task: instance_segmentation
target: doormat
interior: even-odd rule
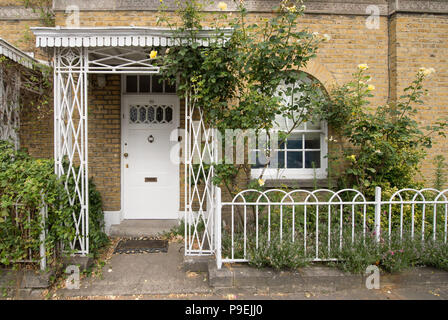
[[[140,239],[124,239],[119,242],[114,251],[114,253],[125,254],[151,253],[157,253],[162,252],[166,253],[168,250],[168,240]]]

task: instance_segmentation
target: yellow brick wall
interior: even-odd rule
[[[373,78],[372,83],[376,88],[372,105],[383,104],[401,94],[403,88],[408,85],[416,71],[422,66],[435,68],[438,72],[425,84],[430,90],[430,96],[426,98],[420,119],[425,125],[448,113],[448,63],[446,59],[448,55],[448,15],[397,14],[389,18],[380,17],[380,28],[371,30],[365,28],[366,18],[362,16],[310,14],[301,19],[298,28],[306,28],[313,32],[325,33],[331,36],[331,41],[322,44],[316,57],[305,70],[329,87],[334,83],[340,84],[349,81],[358,64],[367,63],[370,67],[369,71]],[[119,76],[109,76],[106,90],[90,89],[89,137],[90,174],[93,175],[105,200],[105,210],[120,210],[120,163]],[[80,15],[81,26],[156,26],[157,12],[151,11],[83,11]],[[39,24],[39,21],[0,21],[0,36],[9,40],[20,47],[25,48],[19,41],[21,34],[30,26]],[[434,167],[432,160],[436,154],[447,154],[448,146],[446,139],[439,139],[421,168],[430,186],[434,175]],[[249,20],[253,22],[263,20],[268,14],[250,13]],[[65,13],[59,12],[56,15],[56,25],[64,26],[66,17]],[[213,22],[214,16],[210,14],[203,21]],[[181,182],[181,207],[183,206],[183,196],[184,188]],[[42,154],[52,155],[52,146],[49,151]],[[183,166],[181,166],[181,181],[183,180]],[[36,150],[38,142],[31,143]],[[52,120],[49,129],[52,137]]]
[[[40,26],[40,22],[37,20],[0,20],[0,38],[4,39],[13,45],[27,52],[32,52],[36,53],[37,51],[35,47],[35,39],[32,33],[28,28],[33,27]]]
[[[120,75],[106,75],[106,86],[103,88],[98,88],[96,80],[97,75],[89,75],[89,82],[88,132],[89,162],[89,176],[93,177],[95,183],[103,198],[103,209],[107,211],[119,211],[121,199],[121,182],[120,178],[121,172],[121,79]]]
[[[30,155],[37,158],[44,158],[51,159],[54,155],[54,139],[53,130],[54,126],[53,107],[51,101],[48,106],[43,107],[39,109],[25,101],[22,108],[20,123],[20,137],[21,147],[27,149]]]
[[[396,59],[395,63],[396,73],[396,84],[398,95],[402,93],[404,88],[413,80],[420,67],[432,67],[437,70],[424,84],[429,91],[429,95],[424,98],[424,104],[420,109],[418,119],[423,126],[432,125],[439,120],[448,118],[448,15],[438,15],[398,14],[393,19],[396,26]],[[422,176],[428,186],[433,186],[435,168],[433,161],[436,155],[443,155],[448,158],[448,139],[436,136],[434,144],[421,168]],[[445,174],[448,174],[448,168],[445,168]]]

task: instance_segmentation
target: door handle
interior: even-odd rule
[[[127,158],[128,157],[128,153],[124,153],[124,157]]]
[[[149,143],[153,143],[154,142],[154,138],[153,135],[151,135],[148,137],[148,141]]]

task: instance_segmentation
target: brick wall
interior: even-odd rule
[[[96,80],[97,75],[89,75],[89,110],[88,114],[89,152],[89,175],[92,176],[95,183],[103,198],[103,209],[107,211],[119,211],[121,207],[121,134],[121,79],[120,75],[106,75],[106,86],[103,88],[98,88]]]
[[[380,28],[370,30],[365,27],[366,17],[361,15],[317,14],[306,14],[300,21],[299,28],[308,28],[310,31],[329,34],[333,40],[322,44],[317,57],[307,66],[306,71],[325,84],[329,88],[333,82],[341,84],[350,79],[358,64],[367,63],[370,67],[369,71],[373,78],[372,83],[376,88],[372,105],[385,104],[389,99],[395,99],[409,83],[420,67],[434,67],[438,72],[425,83],[431,94],[426,98],[419,120],[425,125],[430,124],[443,116],[448,116],[448,24],[448,15],[396,13],[389,17],[383,14],[380,18]],[[90,102],[89,125],[89,154],[90,174],[93,175],[105,200],[105,210],[120,210],[120,116],[119,76],[108,76],[106,89],[91,88],[89,95]],[[82,11],[80,15],[81,26],[156,26],[157,11]],[[30,19],[25,21],[0,21],[0,36],[25,49],[25,45],[19,42],[19,34],[23,33],[28,26],[37,25],[38,21]],[[438,154],[447,154],[448,146],[446,139],[436,139],[436,143],[422,166],[422,178],[426,178],[427,184],[431,187],[434,175],[433,157]],[[39,140],[35,135],[28,143],[35,154],[52,155],[52,121],[48,119],[47,135],[49,142],[39,151]],[[269,17],[270,13],[250,13],[249,20],[253,22]],[[56,25],[65,26],[66,14],[59,10],[56,15]],[[25,117],[22,122],[25,134],[29,136],[32,132]],[[181,207],[183,207],[183,166],[181,166]],[[209,13],[203,21],[214,22],[214,15]]]
[[[437,120],[448,119],[448,15],[416,14],[399,14],[393,17],[393,22],[395,26],[395,57],[394,61],[396,88],[399,94],[413,79],[420,67],[432,67],[436,69],[436,73],[426,80],[425,86],[429,91],[429,95],[424,98],[425,103],[420,110],[418,119],[423,126],[434,124]],[[432,160],[438,155],[443,155],[448,158],[448,138],[436,137],[435,142],[421,168],[422,178],[426,180],[427,185],[432,186],[435,173],[435,167]],[[448,173],[448,168],[445,168],[445,173]]]
[[[54,125],[53,108],[52,103],[40,109],[38,109],[28,101],[25,101],[22,107],[20,129],[20,140],[22,148],[26,148],[31,156],[38,158],[46,158],[48,159],[53,158],[54,137],[53,132]]]

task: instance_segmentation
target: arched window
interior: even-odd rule
[[[257,149],[252,149],[252,155],[256,160],[256,164],[252,166],[252,178],[258,178],[263,173],[263,179],[323,179],[327,177],[327,170],[328,162],[327,155],[328,151],[327,138],[327,123],[310,114],[306,117],[308,121],[296,121],[304,118],[305,108],[297,107],[295,113],[287,117],[279,114],[276,118],[276,123],[273,131],[278,137],[278,142],[277,146],[273,146],[275,152],[271,152],[273,156],[269,158],[269,162],[266,166],[266,157],[262,154],[267,151],[262,145],[268,145],[258,138]],[[305,86],[315,85],[318,95],[325,99],[326,95],[321,88],[322,85],[316,86],[317,80],[306,74],[298,82],[292,85],[280,85],[277,93],[284,105],[291,104],[302,105],[305,103],[298,103],[300,99],[304,99],[303,95],[299,89]],[[286,138],[281,133],[289,133]]]

